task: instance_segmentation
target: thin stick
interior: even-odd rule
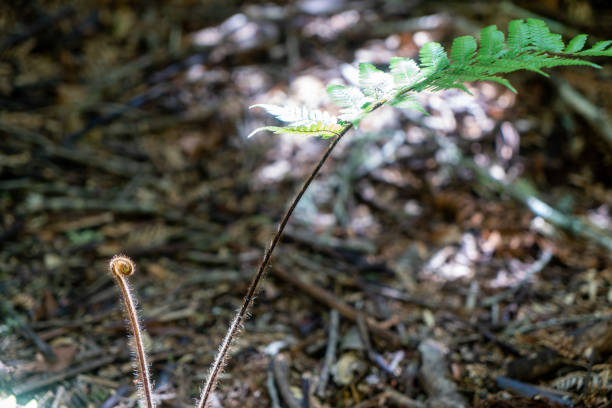
[[[272,273],[277,277],[285,281],[298,288],[303,292],[320,302],[331,308],[336,309],[344,317],[352,321],[357,322],[359,311],[335,296],[334,294],[324,289],[317,285],[308,283],[294,275],[289,273],[278,266],[272,269]],[[370,316],[365,316],[365,322],[369,330],[377,336],[395,345],[401,344],[399,336],[387,328],[381,325],[377,320]]]
[[[329,338],[325,354],[324,363],[317,386],[316,393],[319,397],[323,397],[333,363],[336,357],[336,344],[338,340],[339,320],[339,313],[337,309],[332,309],[330,313],[329,332]]]
[[[50,386],[58,382],[64,381],[83,373],[88,372],[111,363],[117,358],[113,355],[109,355],[71,367],[62,372],[55,374],[38,376],[25,383],[20,384],[12,387],[12,391],[15,396],[18,396],[35,391],[41,388]]]
[[[131,275],[135,272],[135,265],[129,257],[122,255],[116,255],[111,260],[109,266],[111,273],[115,279],[121,291],[122,297],[132,332],[138,364],[140,385],[141,403],[147,408],[154,408],[152,388],[149,373],[149,369],[146,355],[142,339],[142,333],[136,309],[136,303],[130,289],[127,277]]]
[[[293,394],[289,380],[290,377],[289,372],[289,367],[287,361],[280,353],[272,357],[272,362],[274,377],[281,396],[289,408],[301,408],[301,405]],[[305,396],[307,398],[306,393]]]
[[[212,365],[206,382],[202,390],[201,397],[195,408],[208,408],[210,402],[210,398],[218,382],[219,376],[226,361],[229,350],[246,316],[248,310],[257,292],[259,285],[263,278],[267,267],[271,258],[272,253],[280,240],[282,234],[295,208],[305,192],[320,170],[332,151],[344,135],[352,128],[352,124],[347,124],[340,132],[330,145],[317,164],[312,172],[306,180],[283,217],[275,234],[272,239],[268,248],[265,252],[262,260],[251,282],[241,307],[236,314],[220,347],[216,357]]]

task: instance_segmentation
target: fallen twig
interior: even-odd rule
[[[547,320],[537,322],[532,324],[530,323],[517,327],[513,326],[508,327],[504,332],[505,335],[513,335],[519,333],[524,333],[540,329],[567,324],[582,323],[586,323],[596,321],[604,321],[612,319],[612,314],[601,315],[600,313],[594,313],[590,314],[587,314],[563,317],[557,317]]]
[[[273,360],[274,356],[272,356],[268,369],[266,384],[268,392],[269,397],[271,401],[271,408],[281,408],[279,394],[278,396],[278,391],[276,387],[274,379]]]
[[[328,341],[323,365],[317,386],[316,393],[319,397],[323,397],[324,392],[329,378],[330,371],[336,357],[336,345],[338,340],[339,322],[339,314],[337,309],[333,309],[330,311],[329,332]]]
[[[501,376],[496,378],[496,383],[500,388],[510,390],[522,396],[529,397],[540,396],[546,398],[551,401],[567,406],[574,407],[573,401],[562,398],[563,393],[559,391],[547,389]]]
[[[311,393],[310,380],[308,375],[304,376],[302,376],[301,381],[302,391],[303,397],[301,403],[301,408],[309,408],[310,406]]]
[[[78,149],[69,149],[57,146],[42,135],[33,131],[0,122],[0,131],[37,145],[45,149],[46,153],[56,157],[74,162],[89,167],[94,167],[114,175],[125,177],[150,172],[151,168],[150,165],[133,161],[125,157],[118,158],[108,157],[101,157],[98,153],[90,152],[82,148]]]
[[[384,392],[387,397],[395,404],[403,408],[425,408],[428,406],[422,402],[410,398],[390,387],[386,387]]]
[[[272,269],[272,273],[277,277],[291,284],[317,300],[332,308],[337,309],[340,314],[352,321],[357,322],[358,311],[335,296],[331,293],[319,287],[303,281],[298,278],[293,274],[289,274],[277,266]],[[374,334],[396,345],[400,344],[400,339],[396,334],[380,326],[380,323],[373,318],[368,316],[365,320],[367,327]]]
[[[75,376],[82,373],[90,371],[99,367],[107,365],[113,362],[116,357],[111,355],[108,355],[95,360],[84,363],[69,369],[63,372],[49,376],[37,377],[23,384],[13,387],[13,393],[17,396],[36,390],[43,387],[48,386]]]
[[[5,323],[8,327],[13,326],[27,338],[34,343],[37,348],[48,361],[55,361],[57,358],[53,350],[49,344],[38,335],[34,331],[14,309],[10,303],[1,298],[0,299],[0,314],[4,316]]]
[[[275,380],[281,395],[283,399],[290,408],[301,408],[301,405],[292,393],[289,381],[289,367],[284,357],[280,354],[274,356],[272,362]]]

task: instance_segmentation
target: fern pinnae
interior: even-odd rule
[[[373,98],[376,100],[384,99],[390,97],[395,91],[394,79],[391,74],[381,71],[372,64],[368,63],[359,63],[359,84],[364,94]]]
[[[591,49],[585,50],[577,53],[574,55],[583,56],[612,56],[612,47],[610,47],[612,41],[608,40],[604,41],[600,41],[594,45]]]
[[[455,38],[453,41],[450,53],[451,59],[454,63],[465,64],[469,64],[473,59],[476,53],[477,48],[477,44],[475,38],[468,35]]]
[[[546,23],[542,20],[531,18],[527,18],[527,24],[530,34],[530,38],[533,45],[536,49],[552,53],[558,53],[562,51],[565,46],[563,42],[562,37],[560,34],[551,33]]]
[[[501,58],[506,53],[505,44],[505,37],[503,32],[499,31],[495,25],[491,25],[482,29],[480,35],[480,47],[477,54],[478,60],[482,63]]]
[[[579,34],[571,40],[569,42],[566,47],[563,51],[563,53],[576,53],[583,49],[584,46],[588,37],[586,34]]]
[[[530,37],[529,30],[527,26],[523,20],[512,20],[508,25],[508,35],[507,44],[509,52],[509,56],[514,56],[519,54],[525,51],[529,45],[530,41]]]
[[[421,61],[421,70],[424,72],[425,76],[431,77],[442,72],[449,64],[448,57],[444,48],[442,45],[436,42],[430,42],[423,45],[419,52],[419,56]]]
[[[330,98],[335,104],[341,108],[338,119],[343,122],[347,122],[358,123],[364,114],[364,107],[369,103],[374,102],[374,98],[365,95],[359,88],[352,86],[347,86],[336,84],[330,84],[327,88],[327,92]]]

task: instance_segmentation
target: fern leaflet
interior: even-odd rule
[[[325,139],[337,136],[342,129],[342,126],[336,124],[332,125],[326,125],[319,122],[310,125],[290,126],[281,127],[273,126],[267,126],[258,128],[253,131],[247,136],[248,138],[261,131],[267,130],[277,134],[284,134],[298,136],[319,136]]]
[[[368,63],[361,63],[359,66],[359,84],[364,94],[374,98],[377,100],[389,97],[394,93],[395,89],[393,76],[391,74],[381,71],[373,65]]]
[[[364,109],[368,104],[374,101],[374,98],[367,96],[357,87],[349,87],[341,85],[333,84],[328,86],[327,91],[330,97],[335,104],[342,108],[338,117],[341,121],[354,123],[359,121],[365,112]]]
[[[281,121],[290,123],[286,127],[269,126],[261,127],[251,132],[247,137],[249,138],[261,131],[268,130],[278,134],[285,134],[311,136],[320,136],[324,138],[335,137],[342,128],[335,116],[331,115],[327,112],[323,112],[319,110],[310,110],[305,107],[284,107],[266,104],[257,104],[250,107],[251,108],[259,107],[265,109],[267,112]]]

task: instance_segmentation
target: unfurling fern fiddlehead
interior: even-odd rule
[[[141,398],[141,406],[145,408],[155,408],[153,396],[152,384],[149,373],[149,368],[143,340],[143,333],[136,308],[136,301],[129,284],[127,278],[134,274],[136,268],[131,259],[124,255],[116,255],[110,260],[109,267],[110,271],[120,290],[122,299],[124,303],[126,316],[133,336],[134,350],[139,381],[138,381]]]
[[[267,126],[256,129],[249,136],[263,130],[284,134],[335,138],[292,202],[284,216],[251,282],[246,296],[229,329],[210,370],[208,378],[196,408],[207,407],[232,344],[261,283],[272,254],[293,211],[304,193],[340,139],[367,114],[386,104],[420,109],[414,98],[416,93],[426,90],[434,91],[455,88],[469,92],[463,83],[483,80],[497,82],[516,92],[508,80],[499,75],[523,69],[547,75],[542,69],[560,66],[582,65],[599,68],[597,64],[580,58],[596,56],[612,56],[612,41],[600,41],[591,48],[584,49],[587,36],[581,33],[565,45],[559,34],[551,33],[545,22],[537,19],[513,20],[508,27],[508,38],[493,25],[480,30],[480,49],[472,36],[458,37],[453,41],[449,56],[441,44],[433,42],[425,44],[419,52],[420,64],[409,58],[391,58],[388,72],[383,72],[370,63],[359,64],[359,87],[330,85],[327,90],[330,97],[341,109],[338,117],[319,111],[311,111],[305,108],[285,107],[264,104],[251,106],[262,108],[279,120],[289,124],[285,126]]]

